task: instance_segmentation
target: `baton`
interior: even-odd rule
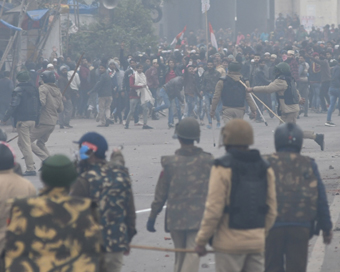
[[[276,117],[283,123],[286,123],[271,109],[260,99],[253,93],[251,94],[262,104]],[[248,87],[245,83],[240,80],[239,81],[245,88],[249,88]]]
[[[268,126],[267,122],[264,116],[263,115],[263,114],[259,108],[251,93],[250,94],[250,98],[251,96],[252,100],[256,106],[257,109],[260,114],[260,115],[264,122],[266,126]]]
[[[154,247],[138,245],[131,245],[129,246],[130,248],[139,249],[149,250],[158,251],[173,252],[190,253],[197,253],[194,249],[176,248],[168,248]],[[209,251],[208,249],[207,253],[215,253],[215,251]]]
[[[7,143],[9,143],[19,137],[19,135],[16,135],[16,136],[7,141]]]
[[[70,85],[80,65],[81,59],[82,61],[83,55],[86,53],[84,52],[83,52],[78,61],[75,69],[69,81],[62,94],[63,97],[66,91]]]

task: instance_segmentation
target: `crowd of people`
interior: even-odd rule
[[[122,42],[119,57],[109,56],[93,60],[85,56],[82,60],[70,85],[67,84],[76,68],[76,60],[53,55],[50,60],[42,59],[37,63],[27,62],[24,69],[29,71],[32,83],[39,88],[40,74],[47,70],[55,72],[56,83],[63,95],[64,109],[60,114],[58,120],[60,128],[72,128],[69,121],[73,118],[95,118],[99,125],[105,127],[115,123],[123,124],[128,130],[132,116],[135,126],[141,126],[145,129],[152,129],[147,123],[148,118],[159,119],[159,114],[164,115],[164,110],[169,109],[168,126],[173,128],[175,116],[179,120],[184,116],[192,116],[199,119],[201,124],[211,128],[212,122],[210,111],[217,81],[227,75],[229,64],[236,61],[242,64],[241,74],[244,82],[248,81],[251,87],[267,85],[275,79],[274,67],[281,62],[288,63],[300,94],[307,101],[301,108],[304,117],[308,117],[308,112],[327,113],[326,126],[335,126],[331,119],[332,113],[336,107],[339,108],[338,98],[340,85],[337,81],[339,70],[338,61],[340,56],[338,29],[333,25],[324,27],[323,31],[314,29],[308,34],[296,16],[284,18],[281,13],[276,21],[275,31],[270,34],[256,30],[250,34],[244,35],[240,32],[235,37],[230,29],[217,31],[219,49],[210,44],[207,50],[201,31],[191,32],[172,49],[166,42],[161,42],[157,53],[153,54],[150,48],[143,52],[127,53]],[[10,103],[10,91],[14,89],[6,71],[2,80],[3,98],[0,107],[0,118],[3,116]],[[273,111],[277,111],[277,97],[269,94],[260,97]],[[221,126],[220,120],[223,105],[219,103],[213,116],[217,121],[217,128]],[[261,115],[257,113],[256,122],[263,122]],[[143,114],[143,122],[139,121],[139,114]],[[250,112],[246,103],[246,112]],[[262,112],[262,104],[258,105]]]
[[[72,129],[71,120],[75,118],[95,119],[103,129],[118,124],[129,130],[132,118],[134,126],[150,130],[149,118],[161,123],[166,113],[169,130],[178,118],[174,136],[182,147],[172,156],[161,157],[162,171],[158,180],[149,218],[146,225],[148,231],[155,232],[155,220],[166,202],[166,230],[170,232],[176,249],[195,249],[196,255],[177,251],[175,258],[175,272],[199,271],[199,257],[206,254],[205,246],[210,242],[216,253],[216,272],[233,271],[306,271],[309,238],[322,230],[325,244],[332,241],[332,225],[324,186],[315,161],[300,154],[303,138],[314,140],[324,151],[324,134],[301,130],[296,124],[297,120],[309,117],[309,113],[326,114],[325,125],[333,128],[332,114],[340,105],[340,53],[338,31],[334,26],[306,33],[297,16],[285,18],[280,13],[274,33],[261,33],[257,30],[245,37],[241,32],[235,37],[230,29],[217,31],[219,48],[207,47],[200,38],[201,32],[191,32],[172,49],[165,43],[161,43],[156,54],[150,48],[143,52],[127,53],[123,42],[118,56],[108,56],[92,60],[85,55],[80,61],[53,55],[50,60],[42,59],[37,63],[28,61],[16,77],[18,84],[14,85],[6,71],[1,80],[0,125],[11,123],[18,133],[18,145],[24,157],[26,168],[22,173],[4,133],[0,129],[0,180],[6,181],[0,202],[17,197],[29,197],[12,201],[4,210],[4,215],[0,220],[0,249],[5,249],[3,264],[7,271],[121,271],[124,255],[130,251],[129,245],[136,232],[136,215],[131,182],[124,158],[119,150],[115,150],[107,161],[108,143],[102,135],[94,132],[87,133],[78,141],[80,162],[76,166],[64,155],[51,155],[45,145],[57,124],[62,129]],[[254,141],[253,130],[250,124],[242,119],[247,112],[255,122],[266,122],[266,118],[278,118],[281,124],[276,130],[274,140],[277,153],[263,158],[258,150],[249,150]],[[221,133],[226,155],[217,160],[193,144],[199,141],[201,128],[214,129],[214,118]],[[45,187],[37,197],[31,183],[17,175],[32,176],[37,175],[33,154],[42,160],[41,177]]]

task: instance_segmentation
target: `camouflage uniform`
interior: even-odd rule
[[[165,226],[166,231],[170,232],[176,248],[194,248],[194,240],[202,219],[207,195],[210,171],[213,161],[213,156],[205,152],[200,148],[193,146],[178,149],[173,156],[166,156],[162,157],[161,162],[163,169],[157,184],[155,195],[150,216],[151,219],[155,219],[162,209],[167,200],[167,204]],[[198,271],[199,257],[195,254],[176,253],[175,268],[176,272],[185,271]]]
[[[315,220],[317,212],[317,202],[318,196],[317,179],[311,166],[312,159],[297,153],[292,153],[280,152],[269,156],[265,156],[265,159],[269,162],[275,173],[276,179],[277,202],[278,208],[278,215],[275,222],[310,222]]]
[[[72,189],[70,194],[79,196],[88,197],[98,203],[101,216],[100,221],[101,224],[105,250],[107,254],[106,259],[115,262],[107,262],[108,271],[120,271],[122,264],[123,253],[129,249],[129,244],[133,237],[136,233],[135,224],[136,219],[134,201],[128,169],[123,166],[124,160],[119,151],[118,155],[112,158],[109,163],[93,165],[92,169],[80,175]]]
[[[91,199],[83,199],[69,196],[68,191],[64,188],[50,188],[44,189],[38,197],[34,197],[15,200],[11,209],[10,222],[6,233],[5,258],[6,271],[21,272],[31,271],[38,272],[67,271],[80,271],[95,272],[103,271],[100,265],[100,248],[101,240],[100,225],[96,222],[95,211]]]
[[[315,233],[314,226],[316,220],[319,227],[325,232],[329,232],[332,228],[324,186],[320,177],[316,164],[313,159],[293,152],[279,152],[265,157],[275,172],[278,213],[275,223],[266,240],[266,251],[265,253],[266,267],[265,271],[306,271],[308,255],[308,241]]]

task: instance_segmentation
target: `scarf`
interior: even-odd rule
[[[136,90],[137,94],[141,97],[141,102],[142,106],[144,103],[150,102],[153,106],[155,101],[154,98],[153,99],[152,94],[147,85],[147,81],[146,77],[144,73],[140,73],[136,72],[134,73],[135,77],[135,85],[139,86],[143,86],[145,85],[146,87],[139,89]]]

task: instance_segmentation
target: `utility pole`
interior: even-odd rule
[[[234,38],[236,42],[237,36],[237,0],[235,0],[234,3],[234,19],[235,17],[234,22]]]

